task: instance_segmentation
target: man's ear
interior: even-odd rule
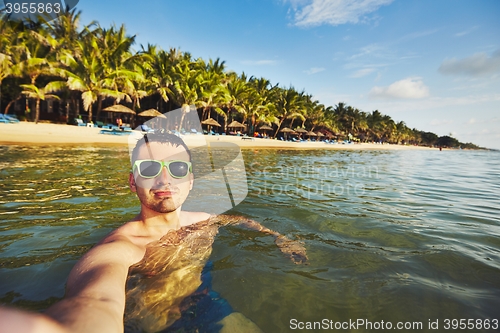
[[[129,173],[129,186],[131,191],[135,193],[137,190],[137,189],[135,181],[134,175],[133,173]]]
[[[190,173],[189,178],[190,187],[189,190],[192,190],[194,182],[194,174],[192,173]]]

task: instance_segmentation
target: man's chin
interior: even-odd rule
[[[171,204],[166,205],[162,203],[160,204],[154,205],[150,207],[149,208],[155,212],[164,214],[173,212],[177,210],[178,208],[179,207]]]

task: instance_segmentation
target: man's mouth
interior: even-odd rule
[[[173,190],[156,190],[158,191],[154,191],[153,193],[155,197],[165,198],[166,197],[172,197],[176,192]]]

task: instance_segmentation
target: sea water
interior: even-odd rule
[[[370,331],[400,324],[413,331],[441,331],[465,319],[471,331],[494,331],[494,320],[500,320],[500,153],[495,151],[421,150],[384,151],[285,150],[243,149],[249,193],[247,198],[228,213],[249,217],[291,238],[303,241],[308,252],[308,265],[296,265],[280,253],[269,236],[235,227],[221,228],[210,259],[213,264],[212,286],[234,309],[253,321],[265,332],[286,332],[312,327],[311,332],[346,327],[351,330]],[[127,150],[121,148],[83,147],[7,146],[0,149],[0,303],[32,310],[43,310],[62,297],[67,276],[77,259],[110,231],[135,216],[139,208],[137,198],[128,189],[129,156]]]

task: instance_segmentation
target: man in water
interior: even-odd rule
[[[148,304],[137,301],[144,289],[131,288],[130,294],[145,311],[132,309],[144,329],[153,331],[166,328],[182,316],[181,309],[185,305],[183,301],[202,284],[200,277],[211,251],[213,240],[220,225],[237,224],[272,235],[281,251],[286,254],[296,263],[304,262],[307,258],[303,246],[251,220],[226,216],[218,218],[202,212],[187,212],[182,210],[182,206],[193,186],[194,179],[189,149],[181,139],[172,134],[146,134],[137,144],[132,153],[132,171],[129,176],[130,189],[137,194],[141,204],[141,212],[131,221],[126,223],[108,235],[80,259],[70,273],[67,284],[65,298],[48,309],[46,314],[55,319],[56,323],[45,317],[16,312],[12,314],[7,310],[0,310],[0,316],[7,319],[0,327],[0,332],[16,318],[26,318],[19,325],[20,330],[27,325],[38,325],[39,331],[62,332],[123,332],[127,277],[135,269],[143,276],[151,278],[150,290],[158,289],[158,281],[167,286],[159,292],[167,305],[160,308],[160,314],[148,308]],[[234,313],[221,320],[222,325],[234,323],[234,317],[241,323],[246,321]],[[252,326],[250,320],[242,325]],[[150,307],[158,309],[157,303]]]

